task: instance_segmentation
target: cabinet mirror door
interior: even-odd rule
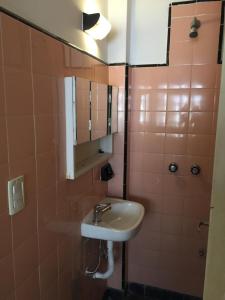
[[[90,81],[86,79],[78,78],[76,78],[76,111],[77,131],[77,144],[85,143],[86,142],[90,141],[90,132],[89,128],[90,112]]]
[[[118,95],[119,91],[118,87],[112,87],[112,95],[111,100],[112,98],[111,109],[111,132],[112,134],[118,132]]]
[[[108,96],[108,87],[106,84],[102,84],[94,82],[91,82],[91,140],[95,140],[103,137],[107,135],[107,116]]]

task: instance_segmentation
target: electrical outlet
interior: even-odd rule
[[[9,215],[13,215],[17,213],[22,210],[25,206],[24,197],[24,176],[21,176],[8,181],[8,201]]]

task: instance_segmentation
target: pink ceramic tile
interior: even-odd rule
[[[170,59],[169,57],[170,65],[178,66],[176,65],[191,65],[193,61],[193,46],[191,42],[191,41],[180,42],[176,42],[174,41],[170,49]]]
[[[154,133],[161,133],[165,132],[166,117],[166,113],[164,112],[146,112],[145,118],[146,117],[145,125],[145,129],[147,132]]]
[[[56,124],[56,118],[51,115],[41,115],[43,116],[38,116],[35,118],[36,148],[36,153],[39,154],[47,152],[51,152],[54,151],[57,144],[57,140],[56,129],[57,131]]]
[[[0,236],[2,241],[3,241],[1,246],[0,253],[0,260],[7,256],[11,253],[11,246],[12,248],[11,242],[12,238],[11,233],[11,219],[9,215],[5,212],[6,213],[0,214]]]
[[[60,243],[59,244],[58,249],[59,267],[59,272],[61,273],[65,273],[72,272],[72,268],[71,261],[73,256],[72,239],[68,237],[69,238],[64,238],[64,240]]]
[[[189,133],[202,134],[212,134],[213,126],[213,113],[211,112],[191,112],[189,118]]]
[[[110,196],[118,197],[122,197],[123,195],[123,177],[119,175],[118,175],[111,179],[108,185],[108,193],[106,193]]]
[[[193,19],[193,17],[187,16],[189,17],[174,18],[172,19],[171,24],[171,42],[172,44],[175,42],[181,42],[190,41],[189,32],[190,34],[190,25]]]
[[[209,218],[210,202],[210,197],[207,198],[203,197],[185,197],[184,200],[184,215],[187,217],[195,217],[201,219],[207,219]]]
[[[176,254],[179,255],[182,249],[181,239],[179,236],[172,234],[162,234],[161,239],[161,251],[172,255]],[[165,265],[164,266],[165,268]]]
[[[41,262],[40,267],[40,283],[41,295],[45,293],[48,288],[50,287],[57,277],[57,272],[58,264],[57,257],[57,253],[56,249],[52,251],[45,260]]]
[[[129,156],[129,168],[131,172],[144,172],[143,155],[142,153],[136,152],[131,152]]]
[[[167,87],[167,68],[165,67],[161,67],[155,68],[148,67],[144,68],[133,68],[132,71],[132,87],[134,87],[142,89],[166,89]]]
[[[132,91],[131,89],[130,102],[130,110],[135,111],[145,111],[146,109],[147,103],[149,103],[150,94],[150,90],[141,90],[133,89]]]
[[[118,101],[118,111],[121,112],[125,111],[125,92],[124,88],[119,88]]]
[[[72,273],[70,272],[64,272],[66,273],[61,273],[59,279],[59,283],[58,281],[59,289],[58,287],[59,292],[58,299],[62,300],[66,298],[67,299],[72,299],[71,285],[72,279]],[[98,288],[98,294],[103,296],[104,292],[104,291],[103,287],[102,289]],[[90,294],[92,294],[91,288],[89,291]],[[99,285],[101,288],[102,284],[101,285],[99,283]],[[55,289],[54,287],[53,291],[53,293]],[[93,286],[95,286],[94,284]],[[57,284],[57,281],[56,282]]]
[[[208,1],[210,2],[198,3],[195,6],[195,12],[197,15],[208,14],[213,14],[220,15],[221,11],[221,2],[219,1]]]
[[[163,177],[161,174],[153,173],[140,173],[142,174],[141,179],[143,182],[143,190],[145,195],[154,194],[161,194],[162,192]]]
[[[9,179],[9,166],[6,164],[0,164],[0,192],[1,196],[0,201],[0,214],[5,213],[3,212],[8,212],[8,204],[7,191],[6,186],[7,188],[7,183]]]
[[[124,87],[125,85],[125,67],[123,66],[110,66],[109,69],[109,84],[121,87]]]
[[[167,95],[166,91],[160,90],[151,90],[150,93],[149,97],[146,97],[146,108],[145,106],[146,111],[166,111],[167,99]]]
[[[216,83],[216,88],[219,89],[220,89],[221,83],[221,79],[222,69],[221,64],[217,64],[217,68]]]
[[[192,72],[191,87],[194,88],[215,88],[216,82],[216,65],[194,65],[192,68]]]
[[[15,69],[5,68],[5,83],[6,101],[7,105],[6,106],[6,110],[8,115],[31,115],[33,112],[33,100],[32,81],[31,74],[27,72],[14,70]]]
[[[136,248],[132,247],[129,249],[129,253],[128,258],[130,261],[135,261],[135,259],[138,255],[139,259],[139,261],[138,265],[143,267],[156,269],[159,268],[159,261],[160,255],[159,251],[155,251],[143,249],[142,247],[138,247]]]
[[[177,66],[173,67],[169,67],[168,72],[168,88],[172,89],[176,89],[185,88],[185,89],[190,88],[191,76],[191,67],[189,66]]]
[[[215,109],[215,102],[216,98],[215,91],[214,89],[193,89],[191,90],[190,109],[192,111],[200,111],[204,112],[209,111],[214,111]]]
[[[141,198],[133,199],[140,203],[145,207],[145,210],[146,216],[149,216],[149,214],[154,213],[161,213],[162,211],[162,196],[161,194],[147,193],[143,193],[144,197],[140,199]]]
[[[124,133],[125,117],[125,113],[123,111],[119,111],[118,114],[118,133]]]
[[[57,237],[59,237],[59,235],[57,235],[57,230],[53,229],[56,227],[53,225],[57,224],[54,220],[46,224],[40,224],[39,228],[38,229],[39,249],[39,258],[41,263],[44,262],[47,257],[56,249],[57,245]],[[64,220],[63,220],[64,222],[66,221]]]
[[[123,154],[124,152],[124,135],[122,133],[118,133],[113,136],[113,153],[116,154]]]
[[[57,66],[58,61],[56,58],[56,53],[59,53],[57,48],[61,46],[55,42],[54,39],[48,37],[44,34],[34,29],[31,29],[31,33],[32,65],[34,73],[39,74],[54,75],[58,73],[56,71],[58,67],[58,64]],[[55,53],[55,55],[52,55],[52,53]]]
[[[158,173],[162,173],[163,169],[163,156],[164,155],[160,154],[144,153],[143,156],[143,171],[145,172]]]
[[[171,133],[186,133],[188,129],[188,113],[186,112],[167,112],[166,117],[166,132]]]
[[[16,296],[18,300],[22,300],[27,298],[30,299],[36,300],[40,299],[39,281],[39,277],[38,270],[36,269],[31,276],[24,281],[16,290]]]
[[[24,243],[14,250],[15,266],[15,281],[16,287],[17,287],[35,271],[38,266],[38,248],[37,235],[31,235]]]
[[[34,74],[33,81],[34,79],[34,105],[35,113],[36,115],[43,114],[52,114],[55,112],[57,101],[57,95],[56,82],[55,78],[46,75]]]
[[[143,178],[145,177],[144,173],[138,172],[136,172],[130,171],[129,174],[128,188],[129,192],[129,199],[131,199],[134,197],[142,197],[144,196],[144,192],[143,187],[144,189]]]
[[[171,174],[164,176],[164,187],[163,185],[164,196],[169,195],[171,196],[169,197],[181,197],[188,194],[188,190],[189,186],[188,185],[188,181],[187,176],[179,176],[175,175],[171,176]]]
[[[165,153],[172,154],[186,154],[187,148],[187,135],[185,134],[166,134],[165,143]]]
[[[109,80],[109,75],[108,66],[105,64],[98,62],[99,63],[95,63],[94,68],[94,79],[95,81],[103,83],[108,84]]]
[[[50,186],[54,185],[56,182],[56,160],[55,153],[50,152],[50,153],[41,154],[37,156],[37,177],[38,189],[47,188]]]
[[[130,131],[139,132],[143,132],[145,131],[146,119],[146,114],[145,112],[141,112],[135,111],[130,113]]]
[[[182,228],[183,236],[186,237],[195,237],[199,239],[202,239],[207,238],[208,233],[208,229],[206,228],[200,232],[197,230],[196,229],[196,228],[201,220],[199,218],[191,217],[184,217],[183,220]]]
[[[0,152],[0,164],[2,164],[7,163],[8,159],[8,153],[7,136],[6,125],[6,121],[4,117],[0,117],[0,145],[1,143]]]
[[[2,53],[3,55],[2,46],[2,38],[0,41],[0,65],[1,67],[3,63],[2,59],[3,61],[3,57]],[[0,17],[0,26],[1,24],[0,29],[0,36],[2,36],[2,26],[1,15]]]
[[[0,67],[0,116],[4,116],[5,114],[5,105],[4,92],[3,77],[3,69],[4,68]]]
[[[9,158],[10,162],[17,160],[26,158],[34,155],[35,148],[34,141],[34,126],[33,117],[31,116],[21,116],[17,117],[15,116],[11,117],[11,116],[7,118],[8,135],[9,149]]]
[[[168,215],[163,215],[161,218],[161,228],[163,233],[172,234],[178,235],[181,234],[182,230],[182,217],[178,216]]]
[[[184,205],[183,197],[181,195],[180,197],[176,196],[164,195],[163,198],[163,213],[164,213],[168,215],[175,215],[179,216],[183,215]]]
[[[190,90],[181,89],[179,91],[175,89],[176,90],[168,90],[168,98],[167,111],[189,111],[189,104]]]
[[[56,186],[52,186],[48,188],[40,191],[39,190],[38,199],[38,224],[41,225],[48,223],[51,221],[52,221],[53,223],[56,218],[56,198],[57,193]]]
[[[220,91],[221,90],[217,89],[215,91],[215,104],[214,108],[215,112],[218,112],[218,108],[220,99]]]
[[[201,155],[205,156],[209,156],[211,153],[212,142],[211,135],[189,134],[188,137],[188,144],[187,148],[188,154],[193,155],[197,155],[201,156]]]
[[[212,129],[212,133],[216,135],[217,129],[218,114],[219,113],[215,112],[213,114],[213,120]]]
[[[176,5],[172,7],[172,18],[178,18],[190,16],[194,16],[195,12],[195,10],[196,4],[187,4],[187,3],[184,5]]]
[[[31,67],[31,60],[30,37],[30,31],[29,27],[18,21],[2,13],[2,36],[3,46],[4,64],[9,67],[13,67],[17,69],[23,70],[30,71]]]
[[[144,151],[145,133],[143,132],[129,132],[128,138],[129,142],[128,147],[130,152],[140,152]]]
[[[147,226],[143,226],[139,232],[139,234],[135,236],[135,238],[130,241],[131,248],[132,247],[138,247],[143,239],[145,239],[146,243],[145,242],[145,247],[146,251],[147,249],[155,251],[159,251],[160,249],[160,234],[157,232],[149,232],[148,228],[145,227]]]
[[[204,16],[199,16],[200,22],[201,20],[201,25],[198,31],[199,37],[193,45],[193,64],[216,64],[217,62],[218,50],[219,39],[220,25],[220,16],[212,15],[202,15]],[[208,42],[210,39],[210,45]]]
[[[201,175],[197,177],[197,178],[193,176],[189,176],[188,179],[188,183],[189,187],[187,196],[190,197],[201,197],[205,198],[209,197],[210,199],[211,189],[211,183],[209,183],[205,177],[204,179],[202,175]]]
[[[144,141],[140,141],[139,143],[138,139],[135,144],[137,148],[143,146],[143,151],[147,153],[163,153],[164,149],[165,138],[165,134],[163,133],[151,133],[145,132],[144,135]],[[131,146],[131,152],[132,150],[132,144]],[[140,144],[141,143],[143,144]]]
[[[147,227],[149,229],[149,233],[153,233],[160,232],[161,228],[161,221],[162,215],[158,213],[152,212],[150,212],[149,217],[144,219],[144,221],[143,225]]]
[[[0,260],[0,279],[1,297],[4,299],[8,297],[12,292],[13,294],[14,287],[14,283],[13,264],[13,260],[12,255],[9,255]]]

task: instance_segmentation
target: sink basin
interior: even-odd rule
[[[140,229],[141,225],[144,215],[144,206],[138,203],[130,201],[112,198],[106,198],[100,203],[111,203],[111,210],[105,212],[102,216],[102,221],[97,224],[93,224],[93,210],[89,212],[82,222],[81,227],[81,236],[96,239],[115,241],[126,241],[130,239],[135,236]]]

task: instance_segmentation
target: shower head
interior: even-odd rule
[[[190,38],[196,38],[198,35],[198,28],[200,28],[201,24],[200,20],[198,20],[195,16],[191,24],[191,28],[190,35],[189,33]]]

